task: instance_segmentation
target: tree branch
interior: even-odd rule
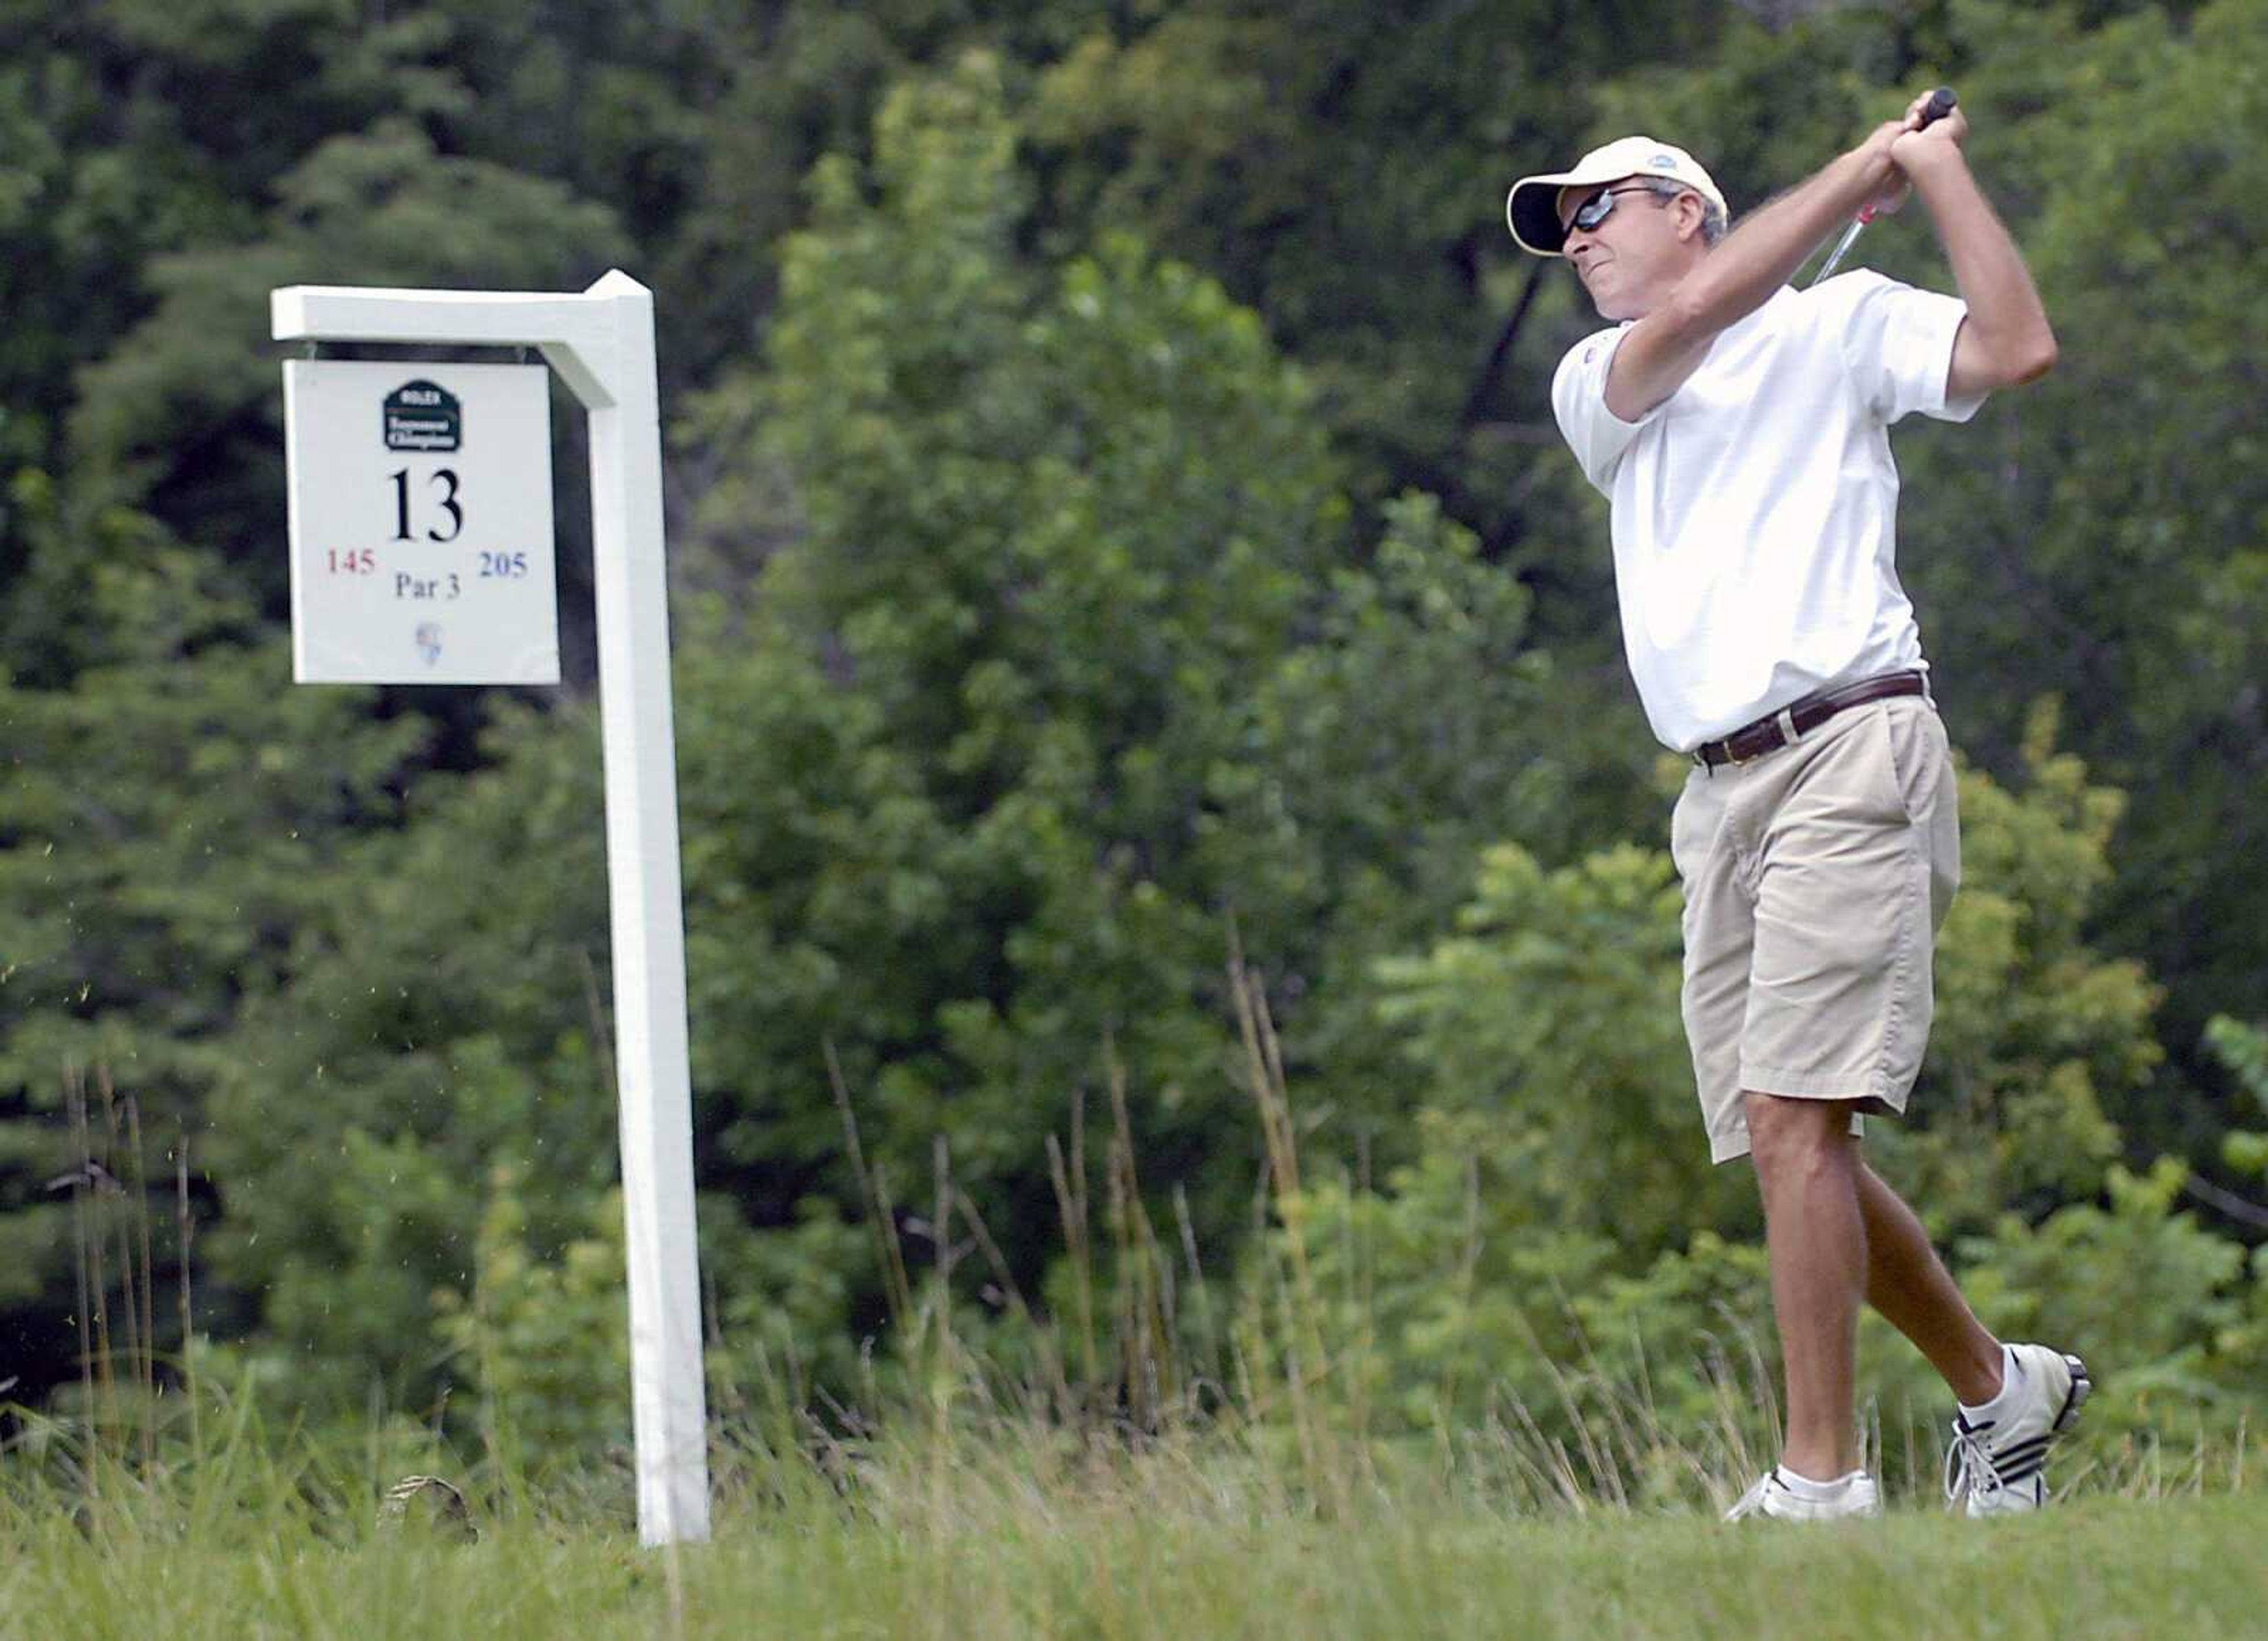
[[[2192,1171],[2183,1187],[2189,1194],[2228,1217],[2257,1228],[2268,1229],[2268,1209],[2228,1191]]]
[[[1547,259],[1535,257],[1515,306],[1498,336],[1461,413],[1460,426],[1469,428],[1480,420],[1488,401],[1492,398],[1516,341],[1517,335],[1539,290],[1543,275],[1550,264]]]

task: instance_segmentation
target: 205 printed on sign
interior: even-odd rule
[[[391,363],[291,359],[284,363],[295,676],[299,682],[556,684],[559,673],[548,369],[541,364]]]

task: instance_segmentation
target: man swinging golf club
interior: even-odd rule
[[[1728,232],[1723,195],[1690,153],[1646,136],[1629,136],[1511,189],[1506,216],[1523,248],[1570,261],[1608,327],[1575,345],[1556,370],[1552,396],[1558,425],[1590,482],[1609,497],[1620,618],[1628,661],[1653,730],[1694,762],[1672,820],[1672,850],[1685,890],[1683,1010],[1713,1160],[1751,1155],[1761,1189],[1788,1407],[1782,1460],[1731,1512],[1813,1521],[1879,1512],[1878,1485],[1860,1465],[1854,1420],[1855,1322],[1863,1299],[1918,1345],[1957,1397],[1947,1492],[1973,1516],[2036,1509],[2046,1500],[2046,1451],[2084,1402],[2089,1383],[2079,1358],[2036,1344],[2002,1344],[1973,1315],[1912,1211],[1860,1159],[1861,1114],[1904,1113],[1932,1018],[1932,942],[1959,879],[1955,782],[1911,607],[1895,570],[1896,474],[1887,429],[1910,412],[1966,422],[1990,391],[2036,379],[2054,364],[2057,343],[2021,255],[1967,167],[1965,116],[1940,91]],[[1910,188],[1929,208],[1962,294],[1958,300],[1857,271],[1796,291],[1786,283],[1825,238],[1851,219],[1896,206]]]

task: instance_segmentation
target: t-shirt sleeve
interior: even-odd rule
[[[1830,284],[1849,283],[1847,316],[1841,333],[1845,362],[1867,404],[1886,424],[1917,412],[1944,421],[1967,422],[1983,403],[1984,393],[1949,398],[1947,390],[1955,340],[1967,314],[1966,305],[1955,297],[1915,289],[1872,272],[1860,271]]]
[[[1625,422],[1607,408],[1604,394],[1609,369],[1628,327],[1622,326],[1597,332],[1569,350],[1558,365],[1552,383],[1552,401],[1557,425],[1589,482],[1604,493],[1609,489],[1618,463],[1643,426],[1659,411],[1659,406],[1635,422]]]

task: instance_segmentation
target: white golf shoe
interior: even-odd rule
[[[1781,1520],[1814,1522],[1880,1516],[1881,1510],[1879,1490],[1874,1479],[1864,1471],[1855,1472],[1835,1483],[1823,1485],[1797,1480],[1793,1485],[1777,1466],[1752,1486],[1722,1519],[1728,1523],[1758,1516]]]
[[[2038,1511],[2049,1498],[2045,1472],[2048,1453],[2055,1439],[2073,1425],[2092,1387],[2081,1359],[2035,1343],[2006,1347],[2003,1392],[1983,1409],[1956,1411],[1946,1461],[1945,1487],[1948,1507],[1958,1505],[1971,1518]]]

